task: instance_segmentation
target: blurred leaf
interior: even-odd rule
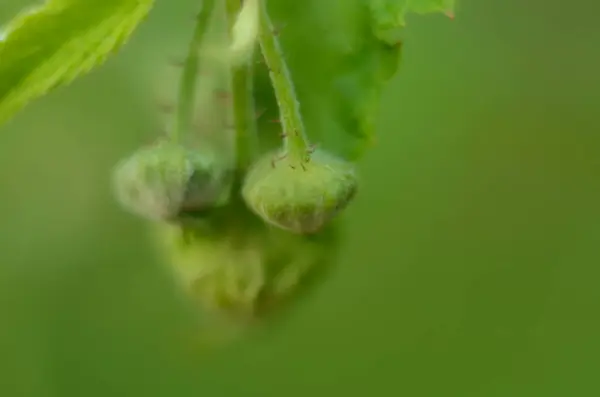
[[[368,0],[374,21],[375,34],[380,39],[392,44],[399,40],[398,34],[405,25],[405,18],[407,14],[412,12],[422,14],[440,12],[444,13],[452,18],[456,0]]]
[[[117,49],[122,46],[152,7],[154,0],[49,0],[42,6],[23,11],[9,23],[0,36],[0,123],[4,123],[29,102],[45,94],[58,86],[67,84],[79,76],[105,61]]]
[[[281,27],[280,39],[296,88],[309,139],[350,160],[357,160],[370,145],[374,137],[382,87],[397,71],[401,49],[399,35],[404,25],[405,13],[412,11],[421,13],[439,11],[448,11],[454,0],[307,0],[300,2],[292,2],[281,0],[272,0],[268,2],[274,25]],[[276,103],[266,88],[257,86],[258,104],[269,111],[269,116],[262,119],[260,130],[270,132],[263,140],[273,139],[271,115]],[[259,70],[258,82],[264,82],[264,70]],[[276,142],[268,142],[271,146]]]

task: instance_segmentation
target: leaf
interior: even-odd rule
[[[398,35],[406,24],[405,20],[406,14],[411,12],[420,14],[424,14],[437,12],[444,13],[452,19],[456,0],[368,0],[370,8],[374,21],[375,34],[378,38],[391,44],[399,39]]]
[[[152,7],[154,0],[49,0],[44,5],[22,12],[10,22],[0,35],[0,124],[4,123],[31,101],[49,92],[57,87],[68,83],[102,63],[125,43],[138,25],[146,16]]]
[[[405,15],[409,12],[423,13],[440,11],[449,12],[454,0],[307,0],[300,2],[291,2],[283,0],[270,0],[268,4],[273,23],[280,27],[279,38],[294,82],[307,132],[311,141],[350,160],[358,160],[374,139],[382,89],[392,76],[397,72],[401,50],[400,35],[404,26]],[[260,130],[264,140],[272,147],[277,141],[273,123],[268,121],[275,117],[276,104],[265,86],[269,82],[263,67],[257,76],[257,85],[256,89],[258,106],[266,108],[269,114],[261,119]]]

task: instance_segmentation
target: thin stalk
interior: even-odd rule
[[[175,142],[179,141],[189,130],[193,123],[196,90],[199,65],[199,49],[208,29],[210,18],[213,12],[215,4],[215,0],[204,0],[201,9],[196,18],[196,23],[193,35],[189,47],[187,56],[184,65],[179,88],[179,94],[177,106],[177,112],[174,125],[171,132],[171,140]]]
[[[266,2],[265,0],[260,0],[260,27],[259,40],[262,53],[269,71],[270,76],[279,108],[281,122],[283,126],[284,146],[287,155],[297,161],[303,162],[309,150],[309,145],[301,115],[299,102],[298,102],[293,83],[276,34],[269,17]]]
[[[232,65],[230,74],[232,94],[233,115],[235,131],[236,156],[237,158],[238,169],[242,171],[250,165],[258,151],[258,135],[256,123],[255,107],[253,95],[253,77],[252,58],[245,63]],[[228,29],[231,34],[231,32],[241,8],[242,0],[226,0],[226,9],[228,24]]]

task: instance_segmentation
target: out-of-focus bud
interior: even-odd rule
[[[122,205],[130,211],[147,219],[158,221],[176,221],[179,217],[190,213],[201,212],[225,204],[230,194],[232,175],[231,170],[226,167],[210,152],[204,153],[189,149],[181,145],[165,141],[139,150],[118,164],[113,175],[113,179],[116,196]]]

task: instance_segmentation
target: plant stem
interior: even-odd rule
[[[259,38],[261,50],[269,71],[279,108],[280,116],[283,127],[284,141],[284,147],[287,155],[298,161],[304,161],[308,152],[309,145],[300,111],[300,106],[296,96],[295,89],[277,37],[269,17],[266,2],[265,0],[260,0],[260,29]]]
[[[203,39],[208,29],[209,23],[215,4],[215,0],[204,0],[201,9],[196,18],[196,23],[192,39],[190,43],[182,74],[180,81],[179,93],[175,123],[171,132],[171,140],[177,142],[191,127],[193,122],[195,101],[194,100],[196,90],[199,65],[199,49]]]
[[[231,82],[233,110],[233,114],[236,138],[235,137],[238,169],[242,171],[250,165],[255,155],[258,151],[258,135],[256,123],[255,107],[253,98],[252,57],[248,61],[242,64],[236,64],[232,65],[230,74]],[[226,10],[228,22],[228,30],[231,32],[241,8],[242,0],[226,0]]]

